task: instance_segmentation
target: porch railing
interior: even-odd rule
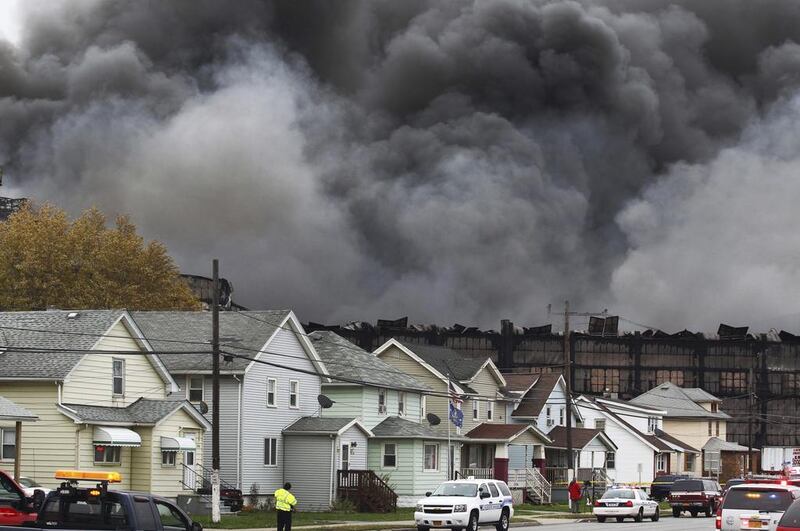
[[[474,477],[476,479],[494,479],[494,468],[463,468],[459,470],[459,475],[464,478],[470,477]]]
[[[537,468],[527,468],[525,469],[515,469],[509,470],[509,486],[513,488],[524,488],[527,499],[535,503],[543,504],[552,502],[552,485]]]
[[[337,488],[338,498],[351,500],[360,512],[394,512],[397,508],[397,495],[390,485],[388,484],[372,470],[349,470],[337,470]]]
[[[549,483],[553,486],[559,487],[563,487],[567,486],[568,482],[568,471],[566,467],[547,467],[545,469],[544,476]]]

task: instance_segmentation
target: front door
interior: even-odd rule
[[[183,482],[187,489],[192,490],[196,489],[197,476],[195,460],[195,451],[184,451],[184,478]],[[196,442],[196,433],[186,433],[182,436]]]
[[[350,444],[341,444],[341,457],[340,470],[349,470],[350,450]]]

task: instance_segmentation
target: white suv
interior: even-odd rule
[[[800,487],[763,483],[746,483],[732,486],[726,493],[716,519],[716,528],[725,531],[738,531],[742,529],[766,530],[775,531],[783,514],[794,501],[800,497]]]
[[[498,480],[465,479],[445,482],[434,491],[426,494],[426,498],[418,501],[414,515],[418,531],[427,531],[433,528],[466,529],[466,531],[476,531],[479,526],[493,525],[498,531],[507,531],[510,520],[514,513],[512,495],[506,483]]]

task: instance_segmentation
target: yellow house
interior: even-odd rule
[[[26,428],[22,442],[9,435],[8,426],[0,420],[3,443],[21,450],[21,475],[32,479],[47,487],[56,487],[59,482],[52,477],[57,469],[110,470],[121,472],[122,481],[116,488],[146,491],[173,498],[180,494],[188,494],[195,486],[197,472],[192,467],[201,460],[203,434],[211,425],[186,399],[169,396],[179,388],[125,310],[56,311],[0,312],[0,394],[32,412],[40,420]],[[0,468],[14,469],[11,451],[0,454]]]

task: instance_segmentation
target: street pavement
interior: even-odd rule
[[[604,523],[592,522],[577,522],[569,520],[537,519],[543,525],[519,527],[514,526],[513,531],[569,531],[576,529],[584,531],[713,531],[715,522],[714,518],[663,518],[657,522],[645,521],[638,524],[632,520],[626,520],[621,523],[614,521]]]

